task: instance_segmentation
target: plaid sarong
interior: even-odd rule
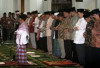
[[[16,55],[17,61],[19,63],[26,64],[27,63],[27,59],[26,50],[26,46],[24,45],[19,45],[18,43],[17,48],[17,54],[16,52],[17,57]]]

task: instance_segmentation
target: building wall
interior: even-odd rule
[[[91,10],[97,8],[97,0],[83,0],[83,2],[76,2],[76,0],[72,0],[72,6],[75,7],[78,9],[78,8],[84,8],[84,9],[88,9]],[[100,0],[98,0],[98,1],[100,1]],[[99,2],[100,3],[100,2]]]
[[[51,1],[53,0],[46,0],[48,1],[40,0],[25,0],[25,12],[30,11],[30,12],[33,11],[38,10],[40,13],[46,11],[50,11],[51,9]]]
[[[29,12],[30,10],[30,12],[34,10],[38,10],[40,13],[46,11],[50,11],[51,9],[51,0],[43,1],[45,0],[25,0],[25,12]],[[5,11],[7,13],[10,12],[15,12],[17,10],[21,11],[21,0],[0,0],[0,17],[2,17],[2,15]]]
[[[100,10],[100,0],[97,0],[97,8],[99,8]]]
[[[38,10],[40,13],[46,11],[51,11],[51,2],[54,0],[46,0],[48,1],[42,0],[25,0],[25,12],[31,11],[30,12],[34,10]],[[21,11],[21,1],[19,0],[0,0],[0,17],[2,17],[2,13],[7,12],[7,13],[10,12],[15,12],[13,11],[17,10]],[[83,2],[76,2],[76,0],[72,0],[72,6],[74,6],[78,9],[79,8],[83,8],[93,10],[91,9],[99,8],[100,10],[100,0],[83,0]]]
[[[2,15],[2,0],[0,0],[0,18]]]
[[[30,0],[30,8],[29,6],[30,10],[30,11],[37,10],[37,0]]]
[[[19,10],[20,11],[21,10],[20,5],[21,7],[21,3],[20,0],[0,0],[0,19],[2,17],[4,12],[8,13],[9,12],[15,12],[15,10]]]
[[[14,0],[0,0],[0,16],[1,18],[4,12],[8,13],[9,12],[14,12],[14,8],[13,3]]]
[[[43,12],[43,0],[37,0],[37,9],[39,12]]]
[[[30,12],[30,0],[25,0],[25,10],[26,12]]]
[[[43,1],[43,11],[51,11],[51,6],[52,0],[46,0],[48,1]]]

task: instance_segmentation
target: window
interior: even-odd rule
[[[76,0],[76,2],[83,2],[83,0]]]
[[[71,8],[72,6],[72,0],[52,0],[52,10],[55,11],[67,8]]]

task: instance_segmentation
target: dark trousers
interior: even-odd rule
[[[93,47],[94,52],[93,56],[94,55],[93,57],[93,61],[92,65],[97,66],[99,67],[97,68],[100,68],[100,48],[94,47],[94,49]]]
[[[93,51],[92,47],[88,46],[85,46],[85,54],[86,58],[85,56],[86,60],[86,66],[89,67],[92,65],[93,59],[93,52],[91,51]]]
[[[86,47],[86,68],[100,68],[100,48],[93,47],[87,46]]]
[[[78,58],[80,65],[85,66],[85,48],[84,44],[74,44],[76,45],[76,49],[78,57]]]
[[[44,48],[43,43],[43,38],[39,38],[38,42],[37,40],[38,49],[43,50],[43,46]]]
[[[6,30],[7,34],[7,40],[15,40],[13,38],[14,34],[14,30],[12,29],[6,29],[7,31]]]
[[[48,52],[47,47],[47,37],[43,37],[43,48],[44,52]]]
[[[38,44],[39,46],[37,39],[37,33],[35,33],[35,37],[36,43],[36,49],[39,49]]]
[[[3,28],[3,41],[7,41],[7,29],[5,28]]]
[[[69,60],[72,60],[72,49],[70,40],[64,40],[64,44],[66,56],[64,57]]]
[[[72,61],[74,62],[78,62],[76,63],[80,62],[78,60],[77,52],[76,51],[76,47],[74,43],[73,44],[73,40],[71,40],[72,52]]]

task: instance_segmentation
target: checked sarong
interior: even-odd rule
[[[26,50],[26,45],[17,45],[17,49],[16,58],[18,63],[25,64],[27,63],[27,59]]]

